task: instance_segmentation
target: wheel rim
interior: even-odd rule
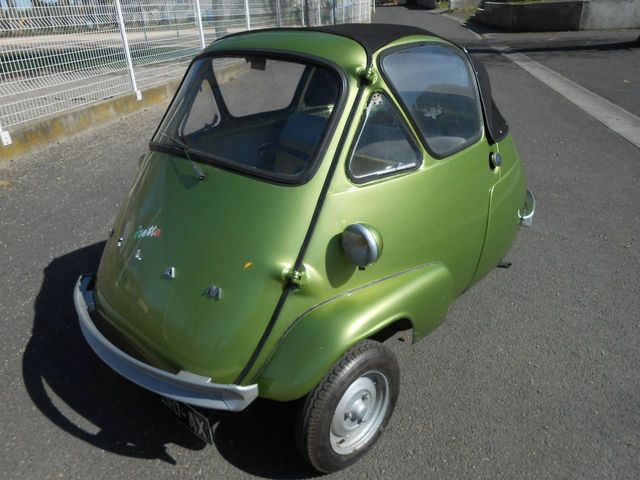
[[[338,454],[347,455],[359,449],[368,443],[374,436],[385,419],[389,405],[389,382],[386,376],[378,371],[368,371],[352,383],[342,396],[333,415],[330,433],[330,442],[333,450]]]

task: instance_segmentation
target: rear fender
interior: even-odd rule
[[[285,333],[256,379],[261,397],[282,401],[294,400],[303,396],[316,386],[340,357],[353,346],[400,319],[408,319],[412,324],[414,341],[423,337],[434,329],[443,321],[452,298],[452,278],[448,269],[440,263],[431,263],[383,279],[353,290],[315,306],[300,316]]]

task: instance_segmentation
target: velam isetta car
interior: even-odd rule
[[[215,41],[191,63],[140,164],[138,174],[116,220],[96,274],[79,277],[74,296],[83,335],[96,354],[117,373],[160,396],[204,439],[212,440],[207,414],[211,410],[243,411],[258,397],[300,405],[295,437],[303,457],[319,471],[330,472],[352,464],[372,447],[389,421],[398,396],[400,379],[397,360],[384,341],[408,329],[414,343],[440,325],[452,300],[502,263],[521,226],[532,223],[534,198],[526,189],[523,168],[507,125],[493,101],[486,71],[462,48],[418,28],[393,25],[340,25],[307,29],[274,29],[231,35]]]

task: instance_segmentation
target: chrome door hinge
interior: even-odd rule
[[[296,287],[297,288],[301,288],[306,282],[307,278],[307,274],[306,270],[303,265],[300,269],[296,270],[290,268],[284,271],[284,276],[288,283]]]
[[[358,69],[358,74],[360,78],[362,83],[366,85],[372,85],[378,81],[378,75],[374,69],[370,67],[365,67],[367,68],[362,68]]]

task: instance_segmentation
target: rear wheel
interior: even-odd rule
[[[297,435],[298,445],[303,456],[314,468],[323,472],[335,471],[353,464],[373,446],[389,421],[397,399],[399,388],[399,370],[397,361],[392,352],[378,342],[367,340],[360,343],[347,352],[336,364],[332,370],[306,398],[297,423]]]

